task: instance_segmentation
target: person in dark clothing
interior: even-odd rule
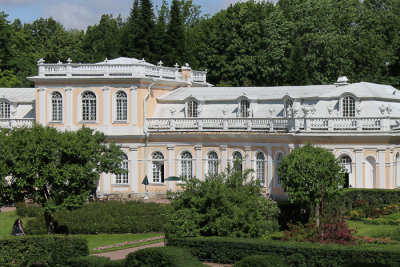
[[[13,225],[12,234],[15,236],[20,236],[25,235],[24,231],[22,227],[22,223],[21,219],[18,218],[14,223]]]

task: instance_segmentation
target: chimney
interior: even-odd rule
[[[340,86],[344,86],[349,84],[348,82],[348,78],[345,76],[340,76],[335,84],[336,87]]]
[[[190,85],[192,82],[192,70],[188,63],[185,63],[181,68],[181,76],[182,80],[184,80],[188,82]]]

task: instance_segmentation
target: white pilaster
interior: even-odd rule
[[[245,160],[246,164],[245,169],[250,169],[251,167],[251,147],[249,146],[245,146],[245,155],[246,153],[245,158],[246,156]],[[249,181],[250,177],[249,175],[247,178],[247,181]]]
[[[111,120],[112,118],[111,114],[110,97],[110,88],[108,87],[104,87],[102,88],[103,94],[103,129],[104,127],[107,133],[108,131],[108,129],[111,124]]]
[[[221,172],[224,172],[227,166],[227,145],[220,145],[221,155],[221,165],[222,169]]]
[[[129,148],[130,152],[131,172],[131,177],[130,181],[132,193],[138,193],[138,186],[139,188],[138,181],[139,183],[138,174],[138,170],[139,166],[138,161],[138,146],[130,146]]]
[[[394,177],[393,168],[394,170],[393,159],[393,147],[391,147],[390,150],[390,174],[389,185],[389,189],[394,189],[394,182],[393,184]]]
[[[196,153],[196,178],[202,180],[202,145],[196,145],[194,146]]]
[[[175,150],[174,151],[175,146],[173,145],[169,145],[167,146],[168,154],[168,176],[174,176],[175,174],[174,158]],[[175,182],[173,181],[169,181],[168,184],[168,190],[173,191],[174,191],[175,187]]]
[[[268,189],[268,193],[271,194],[271,192],[273,184],[273,163],[272,152],[272,148],[271,144],[267,144],[267,161],[268,165],[267,180],[267,184],[266,184]]]
[[[36,90],[38,90],[39,100],[39,105],[35,106],[39,109],[39,124],[44,125],[46,124],[46,120],[45,116],[47,108],[45,96],[45,89],[44,87],[40,87]]]
[[[110,193],[111,176],[111,173],[103,173],[103,192],[106,193]]]
[[[72,91],[72,87],[66,87],[65,90],[65,125],[66,129],[70,130],[72,127],[72,118],[73,108]]]
[[[379,188],[384,189],[386,189],[386,178],[385,155],[386,149],[384,148],[377,150],[378,154],[378,158],[379,174]]]
[[[131,109],[131,121],[132,125],[137,125],[137,109],[138,105],[137,100],[137,88],[136,86],[134,87],[130,87],[131,95],[131,105],[130,103]]]
[[[356,188],[362,188],[364,187],[363,170],[363,149],[355,149],[355,153],[356,177]]]

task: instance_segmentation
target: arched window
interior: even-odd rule
[[[346,170],[345,177],[345,181],[344,188],[348,188],[350,186],[349,181],[349,173],[351,173],[351,159],[348,155],[344,155],[340,157],[340,161],[342,165]]]
[[[278,169],[277,169],[279,165],[282,161],[283,157],[283,153],[279,152],[280,153],[276,154],[275,165],[275,180],[277,185],[280,185],[281,183],[281,177],[279,175]]]
[[[198,117],[198,103],[195,101],[189,101],[187,104],[187,117]]]
[[[396,153],[395,164],[395,186],[396,188],[400,187],[400,173],[399,175],[400,168],[399,163],[400,165],[400,153]]]
[[[192,178],[193,169],[192,166],[192,155],[190,152],[186,151],[185,151],[181,154],[181,175],[187,179]]]
[[[343,117],[354,117],[355,115],[355,100],[353,97],[347,96],[342,99],[342,111]]]
[[[154,152],[152,155],[152,178],[154,183],[164,183],[164,157],[162,153],[160,152]]]
[[[10,104],[8,102],[2,101],[0,103],[0,119],[9,119],[10,117]]]
[[[218,167],[219,163],[218,160],[218,156],[216,152],[212,151],[208,153],[208,173],[210,176],[217,175],[218,173]]]
[[[95,121],[96,119],[96,96],[93,92],[87,91],[82,94],[82,120],[85,121]]]
[[[129,174],[128,172],[126,173],[120,174],[116,174],[115,179],[115,183],[118,184],[128,184],[128,180]],[[124,158],[122,162],[120,167],[123,169],[128,171],[129,170],[128,163],[128,158],[126,154],[124,154]]]
[[[284,106],[285,110],[285,117],[290,117],[292,115],[293,101],[292,99],[287,99],[285,102]]]
[[[243,170],[242,163],[242,158],[243,158],[241,153],[239,151],[235,151],[232,155],[233,161],[233,167],[235,171],[243,172],[241,171]]]
[[[60,92],[59,92],[56,91],[51,94],[52,108],[52,121],[62,121],[63,111],[63,103],[62,96]]]
[[[245,99],[240,102],[240,103],[239,111],[240,117],[250,117],[250,111],[249,113],[250,106],[250,102],[247,100]]]
[[[265,157],[263,153],[262,152],[258,152],[256,155],[256,176],[257,178],[263,186],[265,183]]]
[[[127,94],[123,91],[118,91],[116,94],[116,120],[125,121],[127,120],[127,113],[128,115],[127,108]]]

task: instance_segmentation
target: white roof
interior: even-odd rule
[[[282,99],[286,95],[292,98],[333,98],[338,97],[346,93],[350,93],[359,98],[387,98],[400,100],[400,91],[389,85],[384,85],[361,82],[363,83],[358,83],[340,86],[330,85],[289,86],[269,87],[182,87],[161,96],[158,99],[162,101],[182,101],[189,97],[192,97],[200,101],[222,100],[223,101],[234,100],[244,96],[249,99],[260,100]]]
[[[23,103],[34,102],[35,100],[35,88],[0,88],[0,99],[6,99],[12,102],[19,103]]]
[[[134,58],[120,57],[115,59],[99,62],[95,64],[120,64],[124,65],[135,64],[145,65],[154,66],[154,65],[145,61],[144,59],[141,60]]]

